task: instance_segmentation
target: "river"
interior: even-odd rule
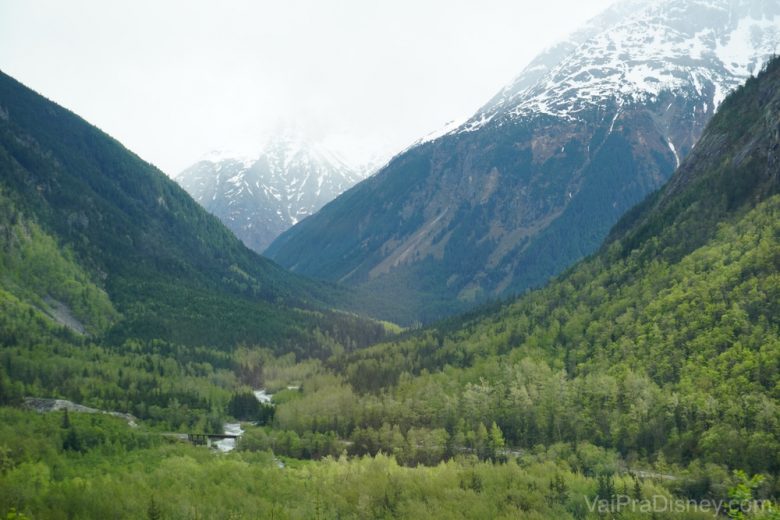
[[[213,443],[213,446],[221,452],[226,453],[235,449],[237,439],[224,439]],[[239,438],[244,432],[240,423],[224,423],[224,434],[237,435]],[[270,394],[264,389],[253,390],[253,392],[258,401],[263,404],[272,404],[272,394]]]
[[[221,452],[226,453],[235,449],[237,439],[223,439],[213,443],[213,446]],[[240,423],[226,423],[224,426],[224,433],[227,434],[241,436],[244,431],[241,427]]]

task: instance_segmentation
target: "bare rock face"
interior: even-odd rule
[[[372,177],[279,237],[266,251],[271,258],[297,272],[355,286],[364,294],[365,305],[378,315],[406,323],[431,320],[489,299],[505,297],[541,284],[596,249],[623,213],[663,184],[694,147],[704,127],[726,95],[759,70],[780,43],[780,4],[758,0],[665,0],[658,2],[630,0],[618,3],[563,42],[542,54],[470,119],[419,141]]]

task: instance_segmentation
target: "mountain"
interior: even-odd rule
[[[725,99],[696,146],[664,187],[627,213],[612,230],[600,249],[545,286],[505,304],[454,318],[408,336],[328,360],[334,374],[329,387],[314,385],[302,398],[276,408],[277,427],[282,430],[334,429],[348,425],[353,454],[399,453],[432,462],[468,451],[484,458],[496,457],[486,433],[524,461],[536,456],[580,468],[584,474],[636,473],[636,468],[649,468],[679,496],[696,499],[724,496],[732,470],[772,475],[768,496],[776,496],[780,457],[780,214],[780,58],[773,59],[763,72]],[[350,405],[335,409],[331,405],[335,393],[353,395]],[[546,518],[582,517],[575,508]],[[414,432],[405,446],[400,432]]]
[[[691,151],[710,117],[726,94],[755,72],[780,42],[780,4],[758,0],[664,0],[656,2],[630,0],[616,4],[565,41],[541,54],[514,80],[465,123],[430,136],[394,158],[383,169],[280,236],[265,252],[269,257],[296,272],[357,287],[365,309],[403,323],[431,320],[490,299],[501,298],[538,286],[596,248],[625,211],[664,184],[674,170]]]
[[[167,340],[187,345],[231,346],[241,342],[314,354],[331,343],[356,344],[376,338],[382,327],[353,316],[327,310],[343,290],[294,275],[250,250],[174,182],[107,135],[70,112],[36,94],[7,75],[0,73],[0,215],[3,271],[0,282],[6,302],[27,303],[64,324],[115,343],[130,338]]]
[[[217,217],[249,247],[260,253],[280,234],[306,217],[312,214],[363,178],[367,172],[351,167],[334,152],[295,135],[282,133],[271,140],[256,158],[238,158],[216,154],[198,162],[173,177],[197,202]]]

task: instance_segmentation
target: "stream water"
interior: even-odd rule
[[[237,439],[224,439],[213,443],[213,446],[221,452],[226,453],[235,449]],[[224,433],[227,434],[241,436],[244,431],[241,427],[240,423],[224,423]],[[253,392],[258,401],[263,404],[272,404],[272,394],[267,393],[265,389],[258,389]]]
[[[233,450],[236,446],[236,439],[223,439],[213,443],[213,446],[221,452],[225,453]],[[241,436],[244,431],[241,427],[240,423],[226,423],[224,426],[224,433],[228,434]]]
[[[258,401],[263,404],[272,404],[272,394],[268,394],[265,389],[260,389],[253,392]]]

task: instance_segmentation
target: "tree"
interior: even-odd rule
[[[736,485],[729,490],[729,496],[730,500],[729,505],[728,516],[736,520],[758,519],[775,520],[780,519],[780,510],[770,501],[764,501],[761,508],[756,508],[754,502],[754,492],[765,480],[764,476],[760,475],[755,475],[749,478],[746,473],[740,470],[735,470],[734,474],[736,481]]]
[[[641,484],[639,478],[635,475],[633,475],[634,484],[633,487],[633,498],[636,500],[641,500],[642,496],[642,489]]]
[[[597,489],[597,494],[598,498],[611,501],[616,498],[616,491],[614,483],[614,480],[612,475],[603,474],[598,476],[597,481],[598,486]]]
[[[30,520],[29,517],[20,512],[17,512],[16,508],[11,508],[8,512],[6,516],[6,520]]]
[[[63,441],[62,449],[66,451],[82,451],[82,442],[80,437],[74,428],[70,428]]]
[[[560,473],[556,473],[555,477],[550,481],[549,486],[548,502],[551,504],[564,504],[568,498],[568,488],[563,477]]]
[[[490,456],[493,460],[500,460],[506,458],[503,452],[505,445],[505,440],[501,430],[495,421],[491,425],[488,441],[488,448]]]
[[[147,516],[148,520],[161,520],[162,516],[162,513],[154,497],[151,497],[147,511]]]

